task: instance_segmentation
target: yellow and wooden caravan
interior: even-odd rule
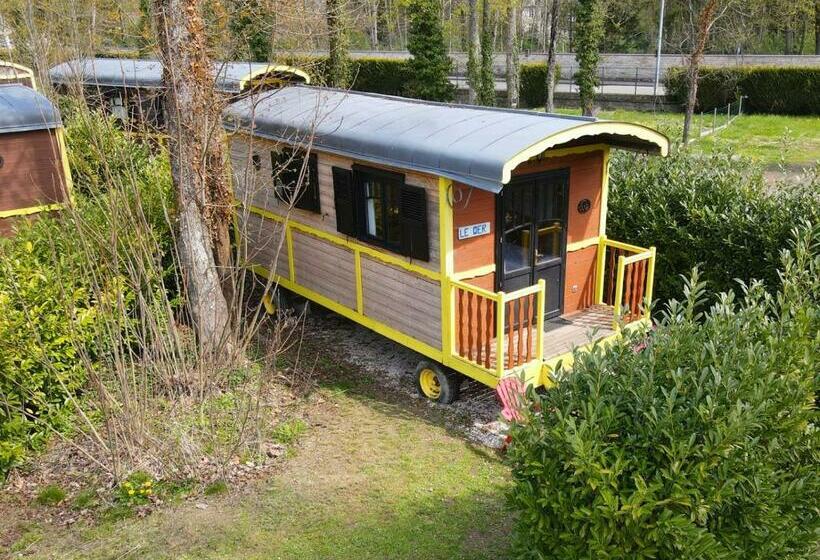
[[[429,398],[447,403],[456,397],[461,373],[495,388],[501,378],[518,375],[534,386],[550,384],[550,373],[559,360],[570,361],[572,348],[617,335],[619,328],[647,323],[643,302],[652,295],[655,249],[632,246],[606,238],[606,218],[609,151],[614,147],[666,155],[668,138],[644,126],[569,116],[445,104],[297,85],[249,97],[229,106],[224,116],[230,139],[239,228],[248,260],[258,274],[420,353],[424,357],[417,370],[419,389]]]

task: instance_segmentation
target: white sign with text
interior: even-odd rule
[[[490,234],[490,222],[482,223],[464,226],[458,228],[458,239],[462,240],[470,238]]]

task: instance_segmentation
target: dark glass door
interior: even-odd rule
[[[545,279],[546,286],[545,318],[550,318],[561,314],[563,299],[563,284],[566,238],[568,170],[559,170],[546,173],[515,178],[503,190],[501,196],[499,223],[500,262],[499,289],[508,293],[537,283],[539,279]]]

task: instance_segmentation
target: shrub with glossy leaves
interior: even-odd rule
[[[656,246],[658,252],[655,279],[655,296],[662,303],[679,294],[684,280],[693,267],[700,265],[703,277],[714,293],[739,289],[738,281],[762,280],[771,293],[779,286],[778,270],[781,249],[788,246],[792,229],[805,220],[820,222],[820,175],[812,173],[799,185],[766,186],[760,167],[727,152],[698,156],[681,150],[665,158],[649,157],[619,152],[615,153],[611,164],[607,225],[607,233],[610,238],[646,247]]]
[[[783,257],[783,288],[773,297],[758,284],[751,285],[739,302],[730,292],[706,309],[704,287],[696,275],[686,289],[683,303],[671,302],[662,322],[638,351],[636,336],[610,348],[578,356],[573,370],[542,396],[533,395],[534,407],[526,422],[513,427],[509,454],[514,480],[510,501],[518,513],[514,540],[518,558],[547,559],[753,559],[816,558],[820,495],[820,433],[815,402],[820,364],[820,228],[803,231],[793,253]]]

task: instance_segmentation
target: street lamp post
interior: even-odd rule
[[[660,76],[660,71],[661,57],[663,34],[663,26],[665,6],[665,0],[661,0],[660,9],[660,13],[658,33],[657,50],[656,64],[654,85],[653,94],[653,105],[656,99]]]

